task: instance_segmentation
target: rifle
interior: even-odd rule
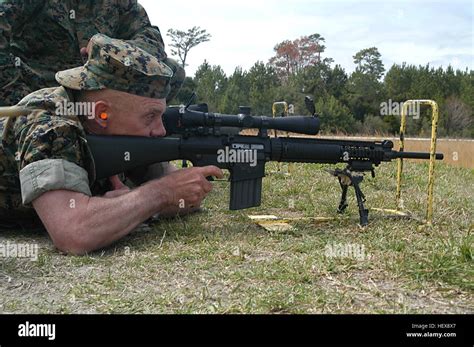
[[[364,207],[365,197],[360,187],[365,172],[370,172],[375,178],[375,168],[382,162],[387,162],[397,159],[430,159],[430,153],[393,151],[393,141],[362,141],[291,137],[277,138],[270,138],[267,131],[271,129],[309,135],[315,135],[319,133],[320,121],[316,114],[313,101],[307,96],[305,103],[313,116],[295,116],[284,118],[258,117],[247,114],[227,115],[208,112],[206,104],[175,107],[169,107],[163,116],[164,124],[168,134],[161,138],[155,138],[124,136],[106,136],[88,135],[87,140],[95,162],[96,179],[104,178],[154,163],[185,159],[192,162],[194,166],[214,165],[230,172],[230,211],[260,206],[261,202],[262,179],[265,175],[265,164],[270,161],[283,162],[316,163],[334,164],[347,163],[345,169],[336,169],[330,172],[338,178],[342,193],[338,208],[340,214],[347,208],[347,194],[349,186],[354,186],[360,217],[360,225],[364,226],[368,224],[368,209]],[[258,128],[258,136],[240,135],[238,131],[250,128]],[[443,160],[443,154],[438,153],[434,156],[438,160]]]

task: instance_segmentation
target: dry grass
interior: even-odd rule
[[[275,173],[264,179],[263,205],[257,209],[233,212],[227,210],[229,185],[224,182],[215,182],[215,189],[205,203],[205,212],[186,218],[162,221],[150,227],[144,227],[105,250],[84,257],[64,256],[56,251],[46,235],[13,231],[1,234],[0,242],[34,242],[40,245],[39,261],[10,258],[0,260],[0,312],[7,313],[215,313],[474,313],[473,251],[474,171],[438,165],[433,228],[420,228],[418,221],[407,219],[392,219],[375,212],[370,214],[371,224],[363,230],[357,226],[358,216],[353,195],[347,214],[342,218],[335,213],[339,192],[337,182],[322,170],[322,165],[298,165],[290,178]],[[396,167],[393,163],[381,166],[376,179],[365,179],[364,188],[370,207],[393,206]],[[305,221],[296,222],[293,232],[268,232],[251,223],[246,214],[277,214],[283,216],[311,216],[318,215],[339,217],[335,222],[318,225]],[[406,165],[405,206],[422,216],[424,210],[427,164]],[[364,257],[330,257],[326,251],[328,245],[356,245],[364,247]],[[277,166],[270,164],[267,171],[274,171]]]

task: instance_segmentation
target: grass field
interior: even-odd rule
[[[364,229],[357,227],[358,215],[354,196],[351,190],[348,212],[341,218],[335,212],[340,193],[337,181],[323,170],[326,166],[297,164],[291,177],[275,174],[264,178],[263,203],[257,210],[227,211],[229,183],[217,181],[202,213],[175,220],[165,220],[147,227],[143,227],[106,250],[82,257],[62,255],[55,250],[47,235],[15,231],[0,233],[0,242],[35,243],[39,244],[39,257],[37,261],[15,258],[0,258],[0,312],[5,313],[474,313],[474,270],[473,253],[474,170],[438,165],[435,192],[434,226],[420,229],[420,223],[411,219],[393,219],[375,211],[370,214],[370,225]],[[382,165],[375,179],[367,177],[363,185],[369,207],[394,207],[396,163]],[[406,164],[404,205],[422,218],[425,209],[427,164]],[[269,232],[252,223],[246,214],[274,214],[287,217],[334,216],[338,220],[318,225],[306,220],[295,223],[292,231]],[[275,171],[276,165],[267,166],[268,171]],[[346,250],[359,250],[356,255]]]

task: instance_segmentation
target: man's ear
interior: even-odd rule
[[[110,105],[109,103],[105,101],[100,100],[95,102],[94,109],[94,119],[97,124],[102,128],[106,128],[110,118],[109,111],[110,113]]]

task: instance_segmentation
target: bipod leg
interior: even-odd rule
[[[334,176],[337,177],[342,191],[340,202],[337,211],[339,213],[343,213],[346,209],[348,207],[347,198],[348,187],[352,184],[352,180],[351,173],[346,169],[343,170],[337,169],[333,170],[328,170],[329,173]]]
[[[363,180],[363,176],[354,176],[350,175],[351,179],[355,192],[356,195],[360,218],[360,226],[364,226],[368,225],[368,209],[365,208],[364,204],[366,201],[365,197],[362,191],[361,192],[360,184]]]
[[[346,185],[342,183],[340,178],[339,177],[339,181],[342,191],[340,202],[338,209],[338,213],[343,213],[348,206],[347,201],[347,199],[348,185]]]

